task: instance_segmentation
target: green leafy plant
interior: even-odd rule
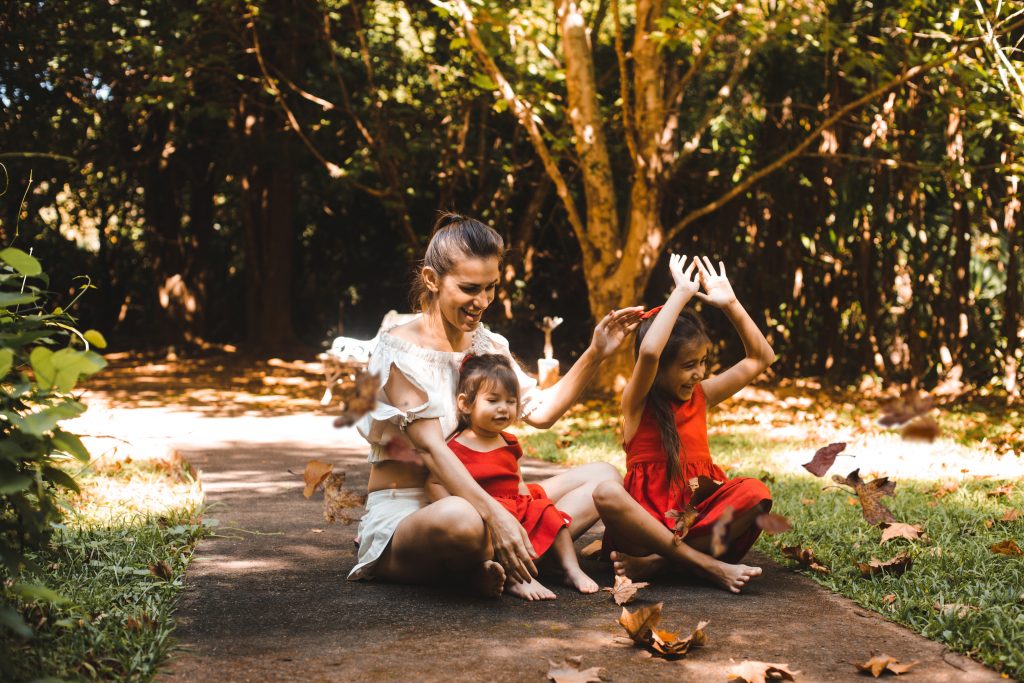
[[[74,318],[60,308],[48,310],[45,288],[49,281],[38,260],[20,249],[10,247],[0,250],[0,566],[0,571],[15,581],[12,592],[29,601],[59,602],[62,597],[45,587],[16,580],[31,566],[30,553],[45,546],[60,515],[57,488],[79,490],[74,478],[58,466],[70,457],[86,463],[90,455],[78,436],[59,427],[62,421],[82,414],[87,408],[71,394],[79,380],[102,369],[107,362],[90,348],[106,346],[98,331],[78,332]],[[32,633],[17,611],[9,605],[0,605],[0,625],[27,637]],[[91,286],[87,284],[79,289],[79,295]]]

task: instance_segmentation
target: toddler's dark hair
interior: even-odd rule
[[[519,382],[510,359],[502,354],[483,354],[467,356],[461,368],[457,390],[456,394],[466,394],[468,405],[473,405],[480,392],[494,386],[500,386],[516,398],[517,403],[520,399]],[[467,428],[469,424],[467,416],[460,413],[457,431],[461,431]]]
[[[669,481],[674,483],[682,478],[683,467],[680,462],[681,443],[675,422],[675,414],[672,397],[660,388],[656,378],[647,398],[647,404],[651,409],[667,457]],[[710,342],[702,319],[693,311],[685,310],[679,314],[659,359],[658,374],[662,373],[668,362],[675,359],[682,348],[694,344],[706,344]],[[655,318],[652,317],[641,322],[637,331],[634,348],[634,356],[638,356],[641,345]]]
[[[427,288],[421,272],[423,266],[430,267],[440,276],[446,275],[460,258],[470,257],[485,258],[494,256],[500,259],[504,256],[505,250],[504,240],[499,233],[489,226],[475,219],[449,212],[442,212],[435,224],[432,236],[414,280],[411,292],[411,304],[414,311],[423,311],[428,307],[433,295]]]

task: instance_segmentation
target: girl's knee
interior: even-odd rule
[[[628,497],[628,494],[618,480],[605,480],[599,482],[594,489],[592,495],[595,505],[599,511],[613,509],[621,503],[624,497]]]

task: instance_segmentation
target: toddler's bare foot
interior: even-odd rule
[[[737,564],[730,564],[715,560],[715,563],[703,569],[701,573],[724,589],[734,593],[739,593],[752,578],[759,576],[763,572],[760,567]]]
[[[506,575],[502,566],[498,563],[492,560],[488,560],[483,562],[474,578],[474,582],[477,592],[484,597],[491,598],[496,598],[500,596],[506,583]]]
[[[580,593],[589,594],[596,593],[599,589],[598,584],[578,567],[571,569],[566,569],[565,574],[564,581],[567,586],[577,589]]]
[[[664,572],[669,564],[666,559],[656,554],[640,557],[633,556],[614,550],[610,555],[616,574],[627,577],[633,580],[642,580],[654,577]]]
[[[528,601],[545,600],[555,600],[557,596],[534,578],[528,583],[517,583],[513,581],[507,581],[505,584],[505,591],[509,594]]]

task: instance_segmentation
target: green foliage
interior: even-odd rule
[[[28,552],[45,547],[60,516],[57,489],[79,490],[75,479],[58,466],[71,458],[86,463],[90,456],[78,436],[61,429],[60,422],[83,413],[85,406],[70,395],[80,379],[103,369],[106,360],[88,348],[89,342],[75,329],[75,320],[64,311],[46,313],[47,293],[41,288],[48,280],[38,260],[18,248],[9,247],[0,251],[0,368],[0,561],[7,576],[16,579],[31,566]],[[46,587],[28,583],[14,583],[13,590],[24,599],[56,602],[61,598]],[[0,605],[0,624],[23,636],[31,633],[12,607]]]

